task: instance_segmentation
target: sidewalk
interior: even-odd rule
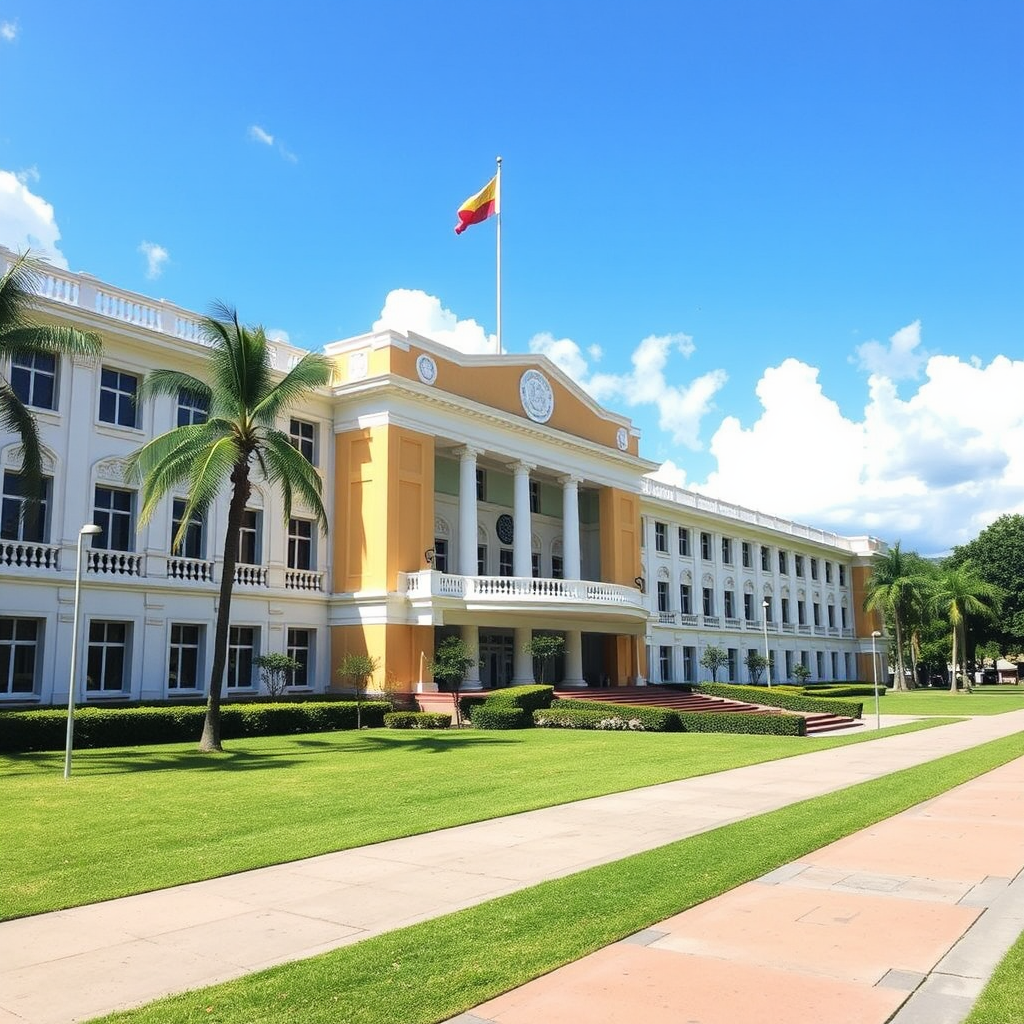
[[[0,1024],[58,1024],[79,1021],[322,952],[673,841],[1024,730],[1024,710],[832,750],[809,749],[797,757],[492,820],[104,903],[0,924]]]

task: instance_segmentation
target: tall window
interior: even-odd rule
[[[735,606],[734,593],[731,589],[724,592],[724,614],[726,618],[731,618],[735,617]]]
[[[712,557],[711,544],[711,534],[706,532],[701,532],[701,556],[703,560],[710,561]]]
[[[793,653],[790,649],[785,652],[785,670],[786,678],[788,679],[792,678],[793,667],[794,665]]]
[[[806,625],[806,605],[804,600],[797,600],[797,619],[798,625]]]
[[[228,662],[227,671],[227,685],[229,689],[249,688],[253,687],[253,659],[257,654],[258,632],[255,627],[231,626],[229,632]]]
[[[839,678],[839,669],[838,652],[833,651],[830,655],[831,665],[831,676],[834,680]]]
[[[813,617],[813,623],[816,627],[821,625],[821,607],[818,602],[814,602],[812,607]]]
[[[790,623],[790,600],[786,597],[781,597],[781,608],[782,622],[786,624]]]
[[[478,501],[487,501],[487,474],[485,469],[477,467],[476,472],[476,495]]]
[[[287,656],[299,663],[301,667],[290,674],[288,686],[297,687],[309,687],[312,673],[312,659],[314,647],[315,631],[307,629],[297,629],[289,628],[287,632]]]
[[[752,594],[746,593],[743,595],[744,611],[744,617],[747,622],[751,622],[754,621],[754,598]]]
[[[172,553],[181,557],[199,559],[204,558],[204,533],[202,516],[197,510],[188,522],[182,543],[177,547],[172,549]],[[186,499],[174,499],[172,505],[172,519],[171,540],[172,544],[182,525],[187,505]]]
[[[707,616],[714,615],[714,592],[712,588],[705,587],[702,592],[703,604],[703,614]]]
[[[477,574],[480,576],[488,575],[489,568],[488,557],[488,550],[486,545],[477,545]],[[511,550],[509,550],[509,570],[508,575],[512,574]]]
[[[739,663],[739,651],[735,648],[727,648],[727,659],[728,675],[729,681],[735,683],[739,681],[739,675],[738,671]]]
[[[101,372],[99,420],[103,422],[125,427],[137,428],[140,424],[136,402],[138,386],[138,378],[134,375],[104,367]]]
[[[312,521],[303,519],[291,518],[288,525],[288,569],[310,570],[315,567],[313,529]]]
[[[840,610],[841,618],[841,625],[844,630],[847,626],[847,609],[844,605]]]
[[[42,629],[39,620],[0,617],[0,694],[32,694],[36,687],[36,670]]]
[[[446,573],[448,569],[448,543],[447,539],[441,538],[435,538],[434,543],[434,556],[433,567],[437,572]]]
[[[697,662],[696,655],[696,648],[692,646],[684,646],[683,651],[683,675],[684,681],[691,682],[695,680],[696,676],[696,666]]]
[[[655,551],[662,553],[667,553],[668,549],[667,534],[667,524],[663,522],[655,522]]]
[[[750,542],[743,541],[741,545],[741,550],[742,564],[744,568],[752,568],[752,552]]]
[[[239,532],[239,545],[238,562],[241,564],[260,565],[261,557],[262,513],[258,510],[246,509],[243,514]]]
[[[680,583],[680,609],[683,614],[692,614],[692,596],[690,584]]]
[[[202,688],[200,673],[201,653],[205,627],[200,625],[172,623],[171,629],[167,684],[168,690],[197,690]]]
[[[551,562],[553,579],[564,579],[564,563],[563,556],[559,555],[552,555]]]
[[[838,566],[839,578],[839,586],[846,586],[846,567],[841,564]]]
[[[21,473],[5,471],[3,477],[2,505],[0,505],[0,539],[40,543],[48,542],[50,525],[49,516],[52,481],[49,477],[43,479],[43,498],[34,506],[24,507]]]
[[[90,693],[104,693],[123,692],[126,688],[126,674],[130,635],[130,623],[124,622],[95,620],[90,623],[87,666],[86,690]]]
[[[133,517],[134,492],[96,486],[94,500],[94,524],[100,527],[101,531],[93,540],[93,548],[122,551],[132,551],[134,538]]]
[[[51,354],[35,353],[26,355],[16,355],[12,357],[10,385],[18,397],[24,404],[37,408],[52,410],[57,408],[57,357]]]
[[[723,537],[722,540],[722,558],[723,564],[732,564],[732,543],[731,539]]]
[[[831,628],[836,626],[835,606],[831,603],[827,605],[827,612],[828,626]]]
[[[804,575],[804,557],[800,554],[796,554],[794,557],[794,567],[795,575],[801,579]]]
[[[309,463],[316,466],[316,425],[310,422],[292,418],[289,425],[289,436],[291,443]]]
[[[760,548],[760,553],[761,569],[766,572],[770,571],[771,565],[770,561],[771,551],[769,547],[762,545]]]
[[[662,682],[672,681],[672,646],[659,646],[659,662],[660,678]]]
[[[819,680],[825,678],[825,656],[823,651],[816,651],[816,676]]]
[[[826,560],[824,564],[825,572],[825,583],[831,583],[833,578],[832,563]]]
[[[177,398],[177,427],[207,423],[209,415],[209,404],[207,398],[180,389]]]
[[[780,550],[778,553],[779,571],[781,575],[788,575],[788,564],[786,552]]]
[[[688,528],[678,527],[678,551],[680,556],[690,557],[690,531]]]
[[[540,488],[539,481],[533,480],[529,480],[529,501],[531,513],[536,514],[540,513]]]
[[[531,573],[533,578],[540,578],[541,574],[541,555],[537,552],[533,552],[531,555]]]
[[[666,581],[657,581],[657,599],[659,612],[670,612],[670,604],[669,583]]]
[[[513,549],[501,548],[499,551],[499,576],[510,577],[513,575]],[[487,573],[481,572],[481,576]]]
[[[844,654],[844,663],[845,667],[844,678],[849,680],[854,678],[854,661],[853,656],[849,651]]]
[[[819,576],[818,567],[818,559],[814,558],[810,558],[810,572],[812,581],[817,581]]]

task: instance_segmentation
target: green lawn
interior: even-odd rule
[[[0,758],[4,792],[4,846],[11,851],[32,851],[7,858],[0,880],[0,919],[64,908],[588,797],[689,777],[874,738],[862,733],[809,743],[800,738],[690,734],[616,733],[534,730],[511,732],[409,732],[371,730],[233,741],[224,755],[196,755],[191,745],[89,750],[76,753],[72,780],[62,780],[62,753],[49,752]]]
[[[879,698],[881,714],[963,716],[980,715],[991,715],[1024,709],[1024,687],[1010,687],[990,688],[977,687],[972,693],[952,693],[946,690],[922,689],[901,693],[889,691]],[[874,713],[874,697],[864,697],[864,713],[866,717]]]
[[[964,1024],[1020,1024],[1024,1019],[1024,946],[1024,933],[1022,933],[995,971]]]
[[[494,996],[761,875],[1024,754],[1024,732],[872,781],[532,888],[460,912],[363,941],[311,959],[290,964],[104,1018],[110,1024],[187,1024],[199,1020],[230,1024],[433,1024],[469,1009]],[[1009,1024],[1020,1016],[988,1016],[971,1024]],[[1019,987],[1019,966],[1009,985]]]

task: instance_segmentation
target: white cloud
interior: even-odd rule
[[[260,125],[252,125],[248,130],[248,135],[251,140],[269,146],[273,146],[274,142],[274,136],[267,132]]]
[[[921,324],[918,320],[892,334],[888,347],[875,340],[870,340],[856,347],[856,352],[859,368],[873,374],[881,374],[893,380],[910,379],[917,379],[928,358],[928,353],[920,348],[921,332]]]
[[[268,340],[286,344],[290,344],[290,337],[288,331],[278,328],[270,328],[265,331],[265,335]]]
[[[16,21],[4,21],[0,23],[0,38],[7,42],[13,42],[17,37],[19,29]]]
[[[56,223],[52,205],[31,191],[18,174],[0,169],[0,243],[15,251],[30,249],[56,266],[67,270],[67,261],[59,249],[60,231]]]
[[[650,479],[673,485],[680,488],[687,488],[687,480],[686,471],[671,460],[666,460],[657,470],[645,475]]]
[[[395,289],[388,293],[379,318],[373,325],[373,331],[390,330],[405,333],[410,331],[462,352],[468,353],[485,354],[496,352],[496,337],[487,333],[474,319],[461,320],[450,310],[443,308],[439,299],[420,290],[408,289]]]
[[[24,185],[31,183],[37,183],[40,179],[40,175],[37,167],[34,165],[16,172],[16,176],[19,182]]]
[[[909,398],[901,399],[893,380],[878,373],[870,378],[863,420],[848,419],[822,390],[816,369],[792,358],[765,371],[756,389],[763,411],[751,426],[745,427],[734,417],[725,418],[709,445],[719,467],[697,489],[717,497],[843,533],[869,533],[933,554],[967,540],[1003,512],[1024,512],[1024,409],[1018,399],[1024,388],[1024,361],[998,356],[987,366],[977,367],[954,356],[932,356],[924,366],[924,381]]]
[[[146,277],[151,280],[159,277],[162,273],[165,265],[169,258],[169,252],[161,245],[144,240],[137,249],[146,258],[147,264]]]

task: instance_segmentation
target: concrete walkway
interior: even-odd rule
[[[66,1024],[312,955],[657,846],[1024,730],[1024,710],[832,750],[817,750],[792,758],[492,820],[104,903],[0,924],[0,1024]]]

